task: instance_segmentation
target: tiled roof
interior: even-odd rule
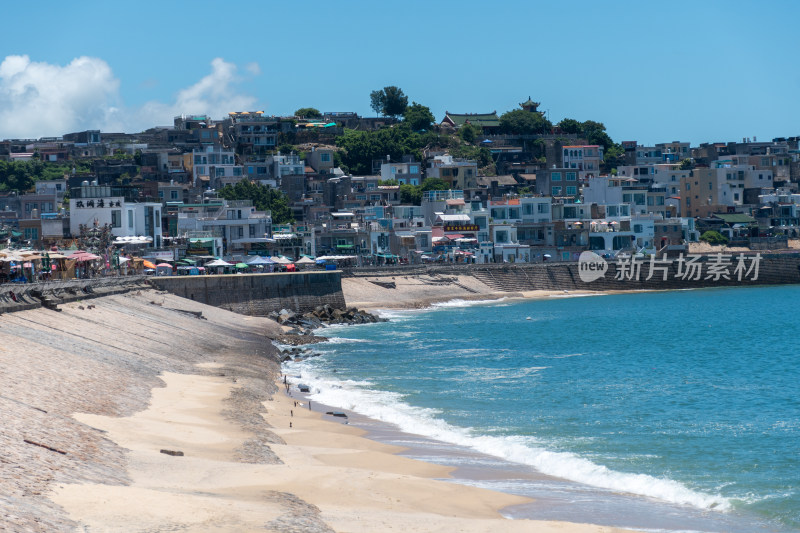
[[[713,216],[722,220],[726,223],[731,224],[743,224],[757,222],[754,218],[748,215],[744,214],[713,214]]]
[[[496,111],[491,113],[477,114],[458,114],[446,112],[445,120],[449,119],[451,121],[457,126],[461,126],[468,122],[480,126],[489,126],[487,127],[499,126],[499,118],[497,115]]]

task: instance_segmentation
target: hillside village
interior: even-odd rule
[[[567,119],[552,125],[530,97],[511,112],[447,113],[437,121],[424,105],[402,103],[402,111],[387,109],[388,87],[372,95],[376,117],[303,108],[291,117],[269,116],[259,111],[230,112],[227,117],[177,116],[171,125],[133,134],[93,130],[69,133],[57,138],[9,139],[0,142],[0,236],[12,247],[54,251],[79,248],[108,258],[134,254],[155,262],[226,258],[241,262],[252,256],[319,259],[353,265],[573,261],[586,249],[610,258],[625,254],[655,254],[704,239],[757,249],[780,249],[800,234],[800,156],[798,137],[702,144],[674,141],[644,147],[634,140],[613,143],[600,123]],[[35,169],[32,175],[20,176],[20,168]]]

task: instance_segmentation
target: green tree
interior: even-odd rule
[[[408,105],[408,98],[399,87],[393,86],[388,86],[378,91],[372,91],[370,95],[371,103],[371,108],[381,113],[385,116],[390,116],[395,117],[403,115]]]
[[[582,124],[578,121],[574,119],[569,118],[565,118],[560,121],[557,125],[563,133],[570,134],[580,134],[582,131]]]
[[[294,218],[289,203],[288,198],[283,192],[251,181],[247,179],[243,179],[234,185],[226,185],[218,191],[219,196],[227,200],[251,200],[256,209],[261,210],[267,210],[271,212],[273,224],[284,224],[293,222]]]
[[[394,128],[386,128],[375,131],[346,130],[343,134],[337,137],[336,142],[342,150],[341,154],[342,161],[352,174],[367,174],[372,171],[372,160],[383,159],[388,155],[393,159],[398,160],[404,155],[412,155],[418,160],[422,159],[421,147],[438,142],[439,138],[435,133],[429,132],[423,134],[412,131],[408,124],[402,123]]]
[[[411,130],[416,131],[429,129],[435,120],[435,118],[428,107],[417,103],[413,102],[411,106],[407,107],[403,114],[404,118],[404,122],[408,124]]]
[[[400,196],[402,204],[421,205],[422,193],[421,187],[413,185],[407,184],[401,184],[400,187]]]
[[[580,135],[586,139],[589,144],[593,144],[603,146],[604,151],[608,151],[613,144],[613,141],[606,132],[605,124],[594,121],[588,120],[582,123],[582,128]]]
[[[299,109],[295,111],[294,116],[301,118],[322,118],[322,113],[318,109],[311,107],[305,107]]]
[[[278,151],[282,154],[289,154],[294,151],[296,151],[296,149],[294,145],[286,143],[285,143],[278,146]]]
[[[370,93],[370,105],[371,109],[375,111],[378,115],[383,113],[384,106],[384,102],[385,98],[382,90],[375,90]]]
[[[694,160],[690,158],[686,158],[680,161],[680,170],[690,170],[694,169],[695,165]]]
[[[714,245],[724,245],[728,243],[728,238],[720,233],[716,231],[712,230],[708,230],[700,236],[700,240],[708,243]]]
[[[421,191],[424,192],[432,190],[447,190],[451,187],[444,181],[438,178],[426,178],[421,185]]]
[[[458,134],[461,139],[466,142],[472,143],[481,135],[482,131],[481,127],[470,123],[466,123],[458,129]]]
[[[503,133],[524,135],[535,134],[544,134],[550,132],[552,128],[552,124],[544,116],[537,112],[531,112],[521,109],[507,112],[500,116],[500,129]]]

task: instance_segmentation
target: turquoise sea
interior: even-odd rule
[[[292,380],[312,386],[310,400],[351,412],[351,423],[365,426],[379,439],[408,446],[410,456],[459,467],[454,474],[457,481],[535,497],[537,503],[504,510],[507,516],[578,521],[659,531],[800,531],[800,352],[799,285],[587,296],[571,295],[534,301],[450,302],[424,310],[385,313],[390,322],[322,330],[332,341],[314,347],[321,356],[284,365]]]

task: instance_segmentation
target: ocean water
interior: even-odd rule
[[[390,322],[360,326],[334,327],[321,331],[332,341],[314,347],[321,356],[284,365],[292,380],[312,386],[311,400],[351,412],[352,423],[366,426],[380,439],[409,446],[409,455],[457,467],[454,477],[460,482],[532,496],[537,502],[503,511],[510,517],[580,521],[658,531],[800,531],[800,322],[796,310],[800,295],[800,286],[734,288],[574,297],[570,294],[538,301],[452,302],[423,310],[385,313]]]

